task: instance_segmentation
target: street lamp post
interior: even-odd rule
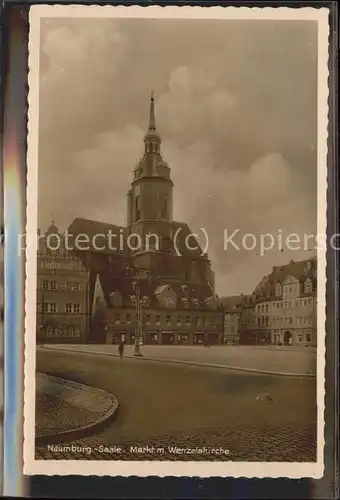
[[[140,270],[136,269],[136,328],[135,337],[134,352],[134,356],[141,357],[142,355],[140,347],[141,321],[141,313],[140,292],[139,271]]]

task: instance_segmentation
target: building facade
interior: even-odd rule
[[[211,345],[221,343],[221,322],[222,316],[218,308],[218,302],[214,297],[206,298],[209,291],[204,285],[194,284],[184,285],[174,281],[160,282],[151,278],[141,280],[138,285],[136,278],[127,278],[113,281],[98,275],[95,289],[93,310],[95,317],[98,311],[105,314],[105,342],[110,343],[118,343],[122,338],[127,343],[134,343],[136,334],[136,326],[138,314],[140,319],[140,328],[142,344],[163,344],[168,345],[179,344],[183,345],[202,344],[206,341]],[[140,298],[140,307],[138,312],[137,307],[138,294]]]
[[[254,291],[246,306],[242,308],[240,323],[240,342],[246,344],[261,344],[288,345],[312,347],[316,347],[317,343],[317,262],[316,258],[303,261],[292,261],[287,265],[273,268],[272,273],[264,278]]]
[[[37,256],[37,313],[36,317],[37,335],[37,343],[85,343],[87,338],[89,319],[88,286],[88,273],[81,262],[73,253],[66,250],[63,243],[63,237],[56,226],[52,224],[42,238],[39,238],[39,244]]]
[[[75,247],[75,252],[89,272],[91,313],[91,324],[90,341],[111,343],[123,338],[128,342],[134,342],[137,326],[141,329],[141,337],[144,343],[161,344],[197,344],[205,341],[211,344],[223,343],[223,313],[214,289],[214,275],[207,254],[203,252],[187,224],[173,220],[173,185],[170,168],[163,158],[161,152],[161,139],[156,129],[154,98],[151,96],[149,124],[144,140],[143,154],[133,170],[132,181],[127,193],[127,225],[123,227],[77,218],[73,221],[68,230],[75,240],[78,234],[88,234],[90,244],[85,252]],[[98,234],[104,235],[109,233],[112,246],[107,238],[102,238],[100,250],[93,245],[94,237],[98,241]]]
[[[241,295],[235,296],[225,297],[221,299],[222,306],[223,310],[224,323],[223,338],[224,344],[230,344],[232,345],[239,344],[240,336],[239,337],[240,322],[242,311],[246,303],[246,298],[242,293]]]

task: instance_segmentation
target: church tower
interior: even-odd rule
[[[155,99],[151,93],[149,124],[148,129],[144,137],[144,153],[134,170],[131,188],[128,194],[128,227],[130,233],[139,234],[142,240],[146,241],[145,236],[148,234],[157,234],[161,240],[167,239],[172,237],[172,191],[173,185],[170,175],[170,168],[161,156],[161,139],[156,129],[155,108]]]

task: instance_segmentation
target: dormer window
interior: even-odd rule
[[[174,305],[174,300],[170,297],[164,297],[164,306],[167,307],[174,307],[175,303]]]
[[[312,283],[310,279],[307,279],[304,283],[304,293],[312,293]]]
[[[186,308],[188,307],[188,299],[186,297],[182,297],[182,300],[181,298],[183,306]]]
[[[280,282],[276,282],[275,287],[275,295],[278,297],[282,295],[282,286]]]

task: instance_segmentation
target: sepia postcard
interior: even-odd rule
[[[24,474],[68,475],[322,478],[324,466],[325,275],[328,111],[328,10],[310,8],[47,6],[41,5],[30,8],[28,122],[27,230],[18,240],[18,251],[26,254]]]

